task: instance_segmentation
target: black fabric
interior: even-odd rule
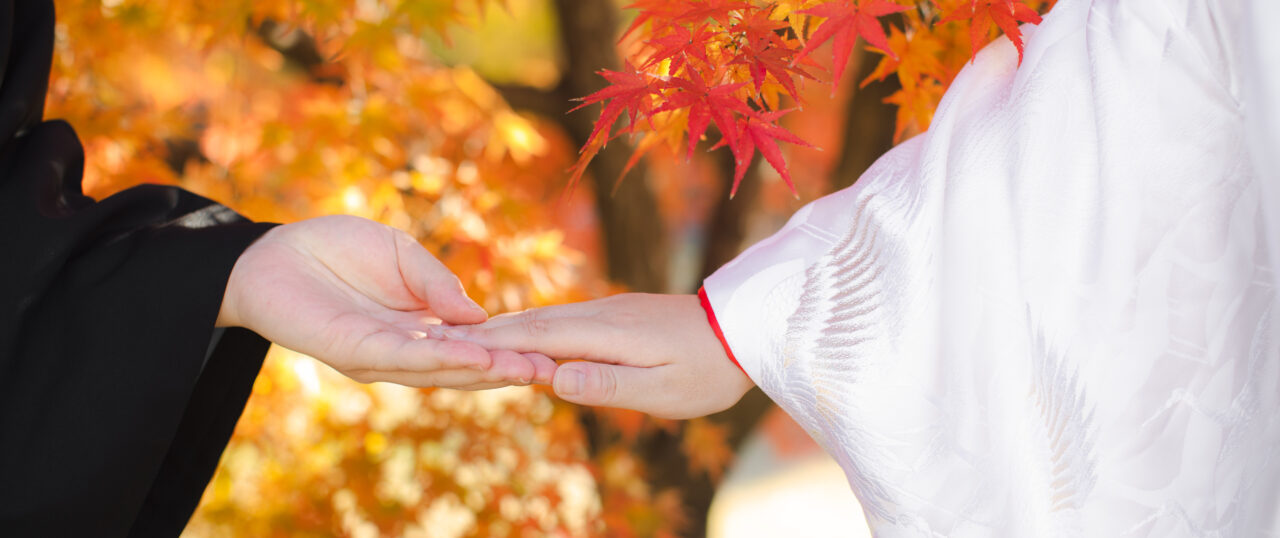
[[[72,128],[64,122],[41,120],[53,45],[54,17],[52,2],[41,0],[0,0],[0,231],[0,412],[0,536],[171,536],[179,534],[197,504],[246,401],[269,343],[243,328],[226,330],[205,363],[227,278],[239,254],[272,225],[247,222],[224,207],[175,187],[141,186],[97,202],[81,194],[82,148]]]

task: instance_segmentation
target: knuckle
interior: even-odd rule
[[[644,321],[644,317],[634,310],[631,306],[632,299],[640,294],[629,293],[612,296],[606,299],[607,303],[601,305],[607,307],[600,314],[604,321],[612,326],[626,328],[635,326]]]
[[[618,328],[630,328],[636,326],[643,321],[642,317],[634,312],[625,310],[610,310],[605,316],[609,324]]]
[[[599,381],[598,388],[600,401],[605,404],[611,404],[617,402],[618,390],[618,385],[616,373],[612,368],[595,368]]]
[[[520,314],[521,319],[520,323],[527,335],[535,339],[545,336],[549,330],[549,321],[535,309]]]

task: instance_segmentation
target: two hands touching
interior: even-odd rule
[[[279,226],[266,233],[239,257],[230,276],[216,325],[245,327],[278,344],[314,357],[361,383],[384,381],[419,387],[435,386],[472,390],[531,383],[552,384],[559,397],[574,403],[634,409],[665,418],[691,418],[730,408],[753,384],[727,357],[695,295],[624,294],[582,303],[553,306],[489,318],[486,312],[467,297],[458,279],[408,234],[372,221],[348,216],[330,216]]]
[[[711,327],[696,295],[623,294],[586,302],[546,307],[498,316],[482,324],[447,328],[442,334],[449,341],[473,342],[488,348],[540,353],[558,359],[576,360],[558,365],[554,373],[553,387],[559,397],[578,404],[635,409],[662,418],[681,419],[707,415],[733,406],[753,385],[749,378],[731,362]]]

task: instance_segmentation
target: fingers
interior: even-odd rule
[[[451,327],[441,332],[446,339],[475,343],[489,349],[508,349],[521,352],[534,352],[562,359],[615,360],[620,356],[619,349],[633,344],[634,336],[614,325],[600,310],[595,301],[531,309],[515,314],[501,315],[481,325]]]
[[[460,324],[483,323],[488,317],[487,312],[467,296],[458,278],[409,235],[402,233],[395,233],[395,245],[400,272],[407,287],[414,295],[429,305],[433,313],[446,322]]]
[[[530,312],[534,312],[541,319],[587,318],[596,317],[602,313],[603,308],[600,304],[603,299],[589,301],[545,306],[518,312],[510,312],[497,315],[490,318],[480,326],[487,328],[492,328],[514,324],[525,323]]]
[[[467,359],[458,360],[467,366],[430,367],[447,362],[420,362],[411,356],[400,356],[382,361],[372,368],[356,367],[344,372],[355,380],[362,382],[389,382],[418,387],[438,387],[474,390],[512,385],[526,385],[531,383],[550,384],[556,367],[555,362],[545,356],[536,354],[521,354],[504,350],[486,352],[489,359],[489,365],[483,368],[476,363],[466,363]],[[456,351],[447,349],[451,345],[461,345],[460,349],[468,351],[479,346],[460,342],[436,342],[435,350]],[[369,361],[364,361],[363,366],[369,366]]]
[[[554,360],[547,356],[539,353],[523,353],[522,355],[534,365],[534,371],[533,382],[539,384],[544,384],[548,385],[552,384],[555,372],[558,368],[558,364]]]
[[[544,355],[534,353],[514,354],[531,363],[534,372],[533,379],[525,378],[523,373],[512,375],[509,370],[505,373],[492,373],[486,376],[486,380],[471,384],[464,384],[458,383],[446,385],[442,384],[434,385],[464,390],[483,390],[514,385],[526,385],[530,384],[551,385],[557,365],[555,361]],[[524,372],[523,367],[515,371]],[[499,370],[495,366],[494,370]]]
[[[466,368],[481,370],[491,368],[492,357],[489,351],[475,344],[458,341],[446,341],[427,338],[425,334],[406,331],[389,325],[384,325],[375,330],[367,332],[354,343],[346,353],[339,352],[340,357],[337,366],[346,366],[346,370],[384,372],[428,372],[445,369]]]

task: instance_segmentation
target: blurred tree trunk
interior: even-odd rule
[[[831,192],[850,186],[881,154],[892,148],[895,113],[892,107],[883,103],[883,99],[899,89],[896,80],[887,80],[854,90],[849,99],[843,119],[840,155],[829,182]],[[700,281],[734,258],[746,247],[748,219],[757,206],[762,190],[759,159],[752,163],[735,197],[731,200],[727,195],[733,178],[733,156],[722,151],[716,163],[725,187],[724,192],[709,218]],[[717,485],[705,475],[692,475],[688,470],[688,462],[680,448],[680,436],[660,432],[645,448],[655,487],[676,487],[681,493],[690,520],[684,536],[704,536],[709,508]],[[707,418],[728,428],[728,443],[736,452],[759,421],[775,404],[757,387],[749,391],[736,406]],[[870,74],[880,57],[861,48],[852,70],[858,77],[850,84],[855,84]]]
[[[625,139],[616,139],[598,153],[588,169],[594,180],[596,205],[601,224],[609,277],[635,291],[666,292],[668,254],[666,236],[656,198],[647,179],[647,171],[643,161],[636,166],[614,192],[614,187],[633,149]],[[595,72],[601,69],[619,69],[620,63],[616,50],[618,12],[613,2],[598,0],[555,0],[554,4],[559,18],[561,46],[567,62],[565,72],[557,90],[567,111],[572,98],[585,96],[604,87],[606,81]],[[597,116],[584,111],[566,116],[561,114],[562,122],[577,146],[585,145]]]
[[[611,280],[639,292],[667,292],[668,245],[664,226],[655,195],[648,180],[647,168],[643,160],[630,171],[625,181],[616,183],[634,148],[624,137],[612,141],[599,152],[588,167],[588,175],[592,180],[597,212],[600,224],[607,274]],[[536,113],[559,123],[577,146],[584,146],[598,117],[599,107],[568,114],[575,105],[573,99],[583,97],[605,87],[606,81],[596,73],[601,69],[618,69],[621,63],[616,52],[618,11],[613,2],[596,0],[553,0],[559,23],[559,40],[566,62],[564,72],[558,85],[549,91],[526,87],[495,84],[496,88],[513,108]]]
[[[680,422],[680,428],[672,433],[658,428],[651,434],[640,439],[636,449],[642,456],[648,466],[648,477],[654,491],[678,490],[684,508],[685,524],[679,535],[690,538],[700,538],[706,535],[709,508],[720,480],[713,480],[704,472],[691,470],[689,460],[683,448],[686,422]],[[728,428],[726,443],[736,453],[756,424],[774,404],[760,389],[752,388],[736,405],[725,411],[705,417],[710,421]]]
[[[840,158],[832,173],[830,183],[832,192],[850,186],[882,155],[893,147],[893,135],[896,119],[895,109],[882,101],[901,88],[895,77],[870,84],[864,88],[853,88],[843,121],[843,132]],[[844,82],[853,87],[868,76],[875,68],[881,56],[862,47],[857,54],[855,67],[856,79]]]
[[[679,492],[684,508],[687,525],[683,528],[682,537],[705,537],[708,514],[719,480],[714,481],[705,473],[692,471],[683,447],[684,422],[681,428],[673,433],[658,429],[640,443],[640,449],[649,467],[649,478],[655,490],[673,489]],[[732,200],[728,197],[733,181],[734,161],[733,154],[726,150],[714,154],[718,175],[723,186],[720,197],[707,222],[703,258],[698,282],[739,254],[746,238],[746,225],[751,212],[756,209],[763,189],[759,172],[761,163],[759,158],[755,159],[748,169],[738,191]],[[735,452],[765,413],[774,405],[759,389],[751,389],[738,404],[706,419],[727,428],[726,442]]]
[[[723,187],[716,205],[712,211],[706,224],[705,243],[701,268],[698,281],[699,283],[720,267],[735,258],[745,246],[747,225],[750,214],[756,209],[763,188],[760,173],[761,160],[758,156],[749,167],[734,198],[730,199],[734,168],[734,155],[726,150],[716,152],[716,164]]]

